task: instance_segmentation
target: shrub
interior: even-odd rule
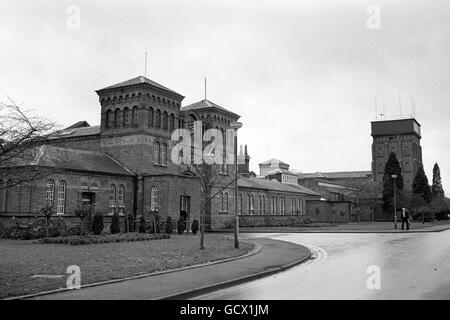
[[[81,235],[81,227],[78,225],[70,227],[67,231],[68,236],[77,236]]]
[[[199,229],[199,221],[196,219],[194,219],[192,223],[191,228],[192,232],[194,235],[197,234],[197,233]]]
[[[184,233],[185,229],[185,222],[184,218],[180,217],[177,222],[177,233],[180,234],[180,235]]]
[[[171,236],[164,234],[160,235],[150,234],[128,233],[121,233],[123,234],[100,235],[69,236],[67,237],[43,238],[37,241],[41,243],[62,244],[75,245],[96,244],[102,243],[121,242],[126,242],[143,241],[165,239],[169,239]]]
[[[120,220],[119,216],[117,212],[116,211],[113,215],[112,220],[110,227],[111,234],[115,234],[120,232]]]
[[[103,214],[101,213],[96,213],[93,218],[92,225],[92,232],[96,235],[97,235],[101,234],[104,228],[103,218]]]
[[[146,221],[144,217],[144,215],[141,215],[140,221],[139,224],[139,233],[146,233]]]
[[[165,233],[167,234],[171,234],[173,232],[172,219],[169,215],[166,219],[165,228]]]

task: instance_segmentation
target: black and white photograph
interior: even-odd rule
[[[142,308],[167,309],[169,319],[267,318],[281,316],[275,303],[303,303],[330,300],[450,300],[450,104],[450,1],[441,0],[129,0],[0,0],[0,298],[5,304],[47,300],[146,300]]]

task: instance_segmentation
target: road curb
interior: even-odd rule
[[[76,290],[80,290],[92,287],[115,283],[144,278],[181,271],[185,270],[192,269],[223,263],[230,262],[236,260],[245,258],[253,255],[258,253],[262,250],[263,246],[251,240],[245,239],[247,240],[240,240],[241,244],[243,242],[254,244],[254,248],[249,252],[243,255],[235,257],[214,261],[206,263],[193,265],[174,269],[139,275],[123,278],[110,280],[82,285],[80,289]],[[5,298],[0,300],[20,300],[32,298],[46,295],[50,295],[60,293],[71,291],[76,289],[61,288],[57,289],[30,294]]]
[[[199,295],[207,293],[212,291],[226,288],[231,286],[240,284],[272,275],[288,269],[298,265],[310,259],[311,259],[312,253],[310,249],[301,245],[297,245],[308,250],[309,254],[301,258],[289,263],[282,266],[276,267],[263,271],[254,274],[233,279],[217,283],[211,285],[207,285],[193,290],[189,290],[177,293],[156,298],[153,300],[184,300],[190,297]],[[282,239],[277,241],[283,241]]]

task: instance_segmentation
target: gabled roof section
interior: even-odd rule
[[[65,129],[61,130],[51,133],[48,137],[48,139],[60,139],[78,137],[95,135],[99,135],[100,133],[100,127],[98,124],[97,126],[93,126],[74,128],[69,127]]]
[[[366,178],[371,176],[373,172],[369,171],[345,171],[343,172],[327,172],[305,173],[298,173],[299,179],[312,178],[336,179],[353,178]]]
[[[279,173],[295,176],[297,176],[299,175],[294,172],[289,170],[278,168],[273,170],[272,170],[267,173],[267,175],[273,175]]]
[[[96,173],[100,173],[127,176],[133,176],[134,174],[109,156],[103,153],[75,149],[63,148],[50,145],[46,145],[39,147],[36,151],[36,155],[32,161],[28,163],[22,163],[18,165],[24,166],[27,165],[48,167],[58,169],[67,169],[77,171],[88,171]]]
[[[160,84],[143,76],[138,76],[138,77],[118,83],[98,90],[96,91],[97,93],[103,91],[118,88],[130,86],[142,84],[144,83],[156,88],[169,92],[178,96],[181,98],[184,98],[184,96]]]
[[[276,180],[272,180],[259,178],[247,178],[241,176],[238,180],[238,187],[256,189],[277,191],[284,192],[299,193],[312,196],[320,196],[320,194],[315,192],[310,189],[303,186],[299,185],[284,184]]]
[[[240,118],[240,116],[233,112],[210,101],[206,99],[199,101],[189,105],[181,107],[180,111],[196,110],[215,109],[221,111],[230,115],[234,117]]]
[[[86,127],[90,127],[90,124],[86,121],[79,121],[74,124],[64,129],[64,130],[71,129]]]
[[[259,164],[260,165],[277,164],[286,165],[284,166],[289,166],[288,164],[278,159],[274,158],[272,158],[272,159],[265,161]]]

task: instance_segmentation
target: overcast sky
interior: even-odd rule
[[[183,106],[204,98],[204,76],[208,79],[208,99],[239,114],[244,125],[239,134],[240,142],[248,144],[252,169],[258,173],[258,163],[274,157],[290,164],[291,168],[305,172],[326,171],[371,170],[371,150],[370,121],[375,119],[375,96],[380,107],[384,103],[387,116],[400,115],[399,98],[400,92],[403,114],[411,113],[410,100],[412,95],[416,102],[416,117],[422,126],[422,144],[425,169],[431,183],[433,163],[440,163],[444,187],[450,188],[450,135],[449,131],[450,107],[449,87],[450,81],[450,0],[368,1],[361,0],[299,1],[274,0],[142,1],[45,1],[1,0],[0,5],[0,89],[28,107],[36,107],[41,114],[52,118],[63,127],[84,119],[92,125],[99,123],[100,109],[97,96],[94,90],[144,74],[144,51],[149,50],[147,77],[186,96]],[[366,20],[372,15],[366,11],[371,4],[380,8],[380,29],[368,29]],[[74,4],[80,9],[79,29],[71,14],[66,11]]]

